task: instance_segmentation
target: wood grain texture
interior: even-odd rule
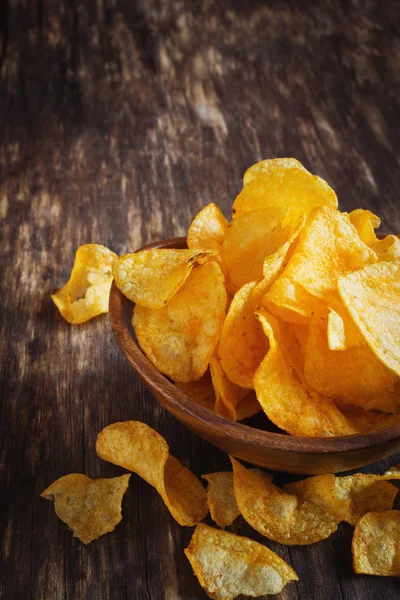
[[[119,475],[121,470],[97,459],[94,448],[97,433],[113,420],[142,419],[166,437],[173,453],[197,474],[229,468],[227,456],[193,435],[163,410],[134,375],[114,342],[107,315],[75,328],[62,321],[49,295],[67,280],[78,244],[100,241],[119,254],[161,238],[183,235],[197,209],[213,200],[228,214],[245,168],[262,157],[294,156],[333,185],[345,210],[360,206],[375,210],[383,219],[383,229],[400,232],[398,130],[400,54],[398,2],[371,0],[328,1],[313,4],[288,1],[128,0],[4,0],[0,4],[0,117],[1,317],[0,498],[0,597],[6,599],[73,600],[77,599],[198,600],[205,598],[183,554],[192,532],[177,525],[150,486],[134,475],[123,505],[124,519],[114,532],[85,547],[76,540],[39,495],[53,480],[74,470],[93,477]],[[286,587],[279,599],[393,600],[398,597],[398,580],[353,575],[350,558],[351,528],[343,524],[331,538],[313,546],[288,548],[265,542],[297,570],[301,580]],[[259,541],[264,541],[240,520],[232,528]],[[369,469],[379,472],[400,459],[396,456]]]

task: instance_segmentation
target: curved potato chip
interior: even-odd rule
[[[286,276],[285,271],[277,278],[263,300],[263,303],[272,314],[286,322],[302,325],[308,325],[312,315],[324,311],[326,306],[323,301],[315,297],[304,289],[297,282],[293,282],[290,278]]]
[[[371,248],[375,251],[378,257],[379,261],[400,261],[400,240],[398,236],[392,235],[388,235],[382,239],[377,239],[371,244]]]
[[[397,425],[400,421],[400,415],[384,414],[365,410],[357,406],[336,401],[336,404],[341,412],[348,421],[356,433],[365,433],[380,430],[390,426]]]
[[[340,295],[349,313],[373,352],[383,364],[395,374],[400,375],[400,262],[380,262],[373,265],[369,265],[358,271],[339,278],[338,285]]]
[[[185,382],[199,380],[207,369],[212,354],[220,336],[225,314],[227,299],[223,274],[217,263],[209,262],[193,270],[184,284],[164,308],[156,310],[146,308],[136,305],[134,311],[132,322],[140,347],[157,369],[175,381]]]
[[[239,421],[245,419],[258,413],[261,409],[260,405],[254,393],[231,382],[223,370],[216,352],[211,358],[210,363],[210,370],[216,398],[215,409],[216,414],[227,418],[234,421]]]
[[[354,530],[352,544],[353,566],[355,573],[364,574],[400,577],[400,510],[391,510],[382,512],[370,512],[363,516],[358,522]]]
[[[270,482],[261,471],[256,473],[248,470],[235,459],[230,456],[234,472],[234,491],[237,505],[244,519],[256,530],[263,535],[279,543],[290,545],[305,545],[314,543],[330,536],[337,528],[339,521],[323,507],[308,501],[302,501],[296,495],[287,494]],[[335,482],[331,480],[331,490]]]
[[[305,170],[305,169],[301,162],[293,158],[276,158],[272,159],[267,159],[257,162],[247,169],[243,177],[243,184],[244,186],[261,176],[266,176],[273,171],[280,171],[292,168]]]
[[[248,182],[236,198],[233,207],[234,217],[246,212],[274,207],[280,207],[289,208],[298,215],[307,214],[315,207],[325,205],[336,209],[338,205],[336,194],[325,181],[317,176],[313,175],[303,168],[293,168],[293,165],[286,169],[283,165],[279,168],[269,169],[260,176]]]
[[[285,485],[283,489],[288,493],[296,495],[302,501],[309,501],[319,504],[327,511],[334,515],[338,521],[344,521],[354,526],[361,517],[368,512],[387,510],[391,509],[398,490],[395,486],[385,481],[385,476],[362,474],[358,473],[353,475],[342,477],[319,475]],[[333,477],[333,485],[327,486],[327,477]]]
[[[67,283],[51,297],[63,317],[71,324],[81,324],[103,313],[108,313],[109,296],[112,280],[111,267],[117,255],[104,246],[97,244],[86,244],[79,247],[76,253],[74,264],[70,277]]]
[[[341,311],[330,309],[329,310],[327,326],[327,336],[328,346],[330,350],[339,351],[343,351],[364,342],[360,332],[353,322],[343,305]]]
[[[381,221],[379,217],[374,214],[370,211],[359,208],[352,211],[348,214],[350,221],[357,231],[361,240],[368,245],[372,243],[377,239],[374,230],[380,227]]]
[[[368,410],[380,410],[391,413],[396,411],[400,406],[400,395],[395,394],[395,385],[399,378],[379,361],[366,343],[358,345],[343,351],[333,351],[329,349],[327,339],[327,315],[324,316],[315,316],[311,320],[305,358],[304,375],[306,384],[321,394],[349,403],[358,405]]]
[[[301,350],[297,344],[296,337],[288,325],[279,321],[265,310],[259,309],[258,315],[265,333],[269,340],[270,348],[255,375],[254,380],[255,389],[258,400],[269,419],[279,427],[291,434],[306,437],[326,437],[356,433],[347,420],[337,408],[335,402],[331,399],[307,388],[304,382]]]
[[[82,474],[73,473],[60,478],[54,482],[41,493],[41,497],[54,501],[54,506],[57,516],[73,530],[73,535],[85,544],[89,543],[104,534],[113,531],[122,518],[121,507],[122,499],[128,487],[130,474],[108,479],[92,479]]]
[[[125,255],[120,257],[114,262],[112,270],[116,285],[127,298],[139,305],[146,308],[159,309],[165,307],[186,281],[196,263],[203,263],[209,253],[198,249],[153,249]]]
[[[175,458],[169,454],[169,448],[165,439],[154,430],[142,422],[134,421],[112,423],[98,434],[96,445],[97,455],[104,460],[120,466],[137,474],[157,490],[172,515],[179,524],[185,526],[192,526],[204,519],[208,512],[206,492],[198,478]]]
[[[211,250],[215,250],[220,254],[225,237],[228,230],[229,224],[216,204],[211,203],[206,206],[196,215],[189,228],[187,238],[187,242],[188,248],[194,249]]]
[[[199,380],[191,382],[175,382],[176,387],[182,391],[188,397],[205,408],[214,412],[215,410],[215,401],[216,403],[215,393],[210,372],[208,369],[203,376]]]
[[[238,386],[250,389],[254,388],[253,378],[256,371],[269,348],[268,341],[263,333],[262,328],[254,313],[260,300],[252,294],[257,282],[252,282],[243,286],[235,295],[232,301],[223,325],[218,351],[222,366],[229,379]]]
[[[347,215],[327,207],[319,207],[312,212],[306,224],[300,234],[298,244],[282,275],[276,280],[267,296],[266,300],[279,306],[294,305],[292,310],[296,310],[296,302],[299,303],[298,311],[304,316],[310,318],[312,314],[319,310],[318,301],[322,301],[334,309],[338,307],[340,312],[342,306],[337,289],[338,277],[356,270],[377,261],[377,254],[361,241],[355,229],[351,224]],[[307,295],[297,293],[294,298],[289,284],[293,285],[296,292],[299,287],[305,291]]]
[[[279,593],[289,581],[297,581],[298,577],[291,567],[276,554],[261,544],[250,539],[220,530],[214,528],[204,524],[200,524],[196,527],[189,546],[185,550],[185,554],[188,559],[199,582],[210,598],[217,600],[233,600],[240,595],[255,597]]]
[[[233,484],[233,471],[227,471],[225,472],[218,472],[202,475],[202,478],[208,482],[207,493],[207,501],[211,516],[214,522],[221,528],[231,525],[240,514],[235,498]],[[264,476],[272,480],[272,476],[264,472]],[[260,469],[249,469],[254,472],[261,472]]]

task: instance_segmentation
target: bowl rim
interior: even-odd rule
[[[223,427],[225,436],[235,442],[239,439],[246,439],[246,445],[285,452],[300,452],[305,454],[320,453],[337,453],[361,450],[379,444],[394,440],[400,436],[400,423],[375,432],[345,436],[311,438],[295,436],[288,434],[271,432],[251,427],[239,422],[230,421],[201,406],[187,396],[166,377],[152,365],[133,338],[126,323],[124,308],[127,302],[134,304],[122,294],[113,280],[110,292],[109,305],[109,316],[112,329],[117,342],[130,365],[150,389],[165,397],[176,410],[199,422],[208,429],[220,434]],[[140,248],[135,251],[163,248],[179,248],[186,247],[186,237],[176,237],[154,242]]]

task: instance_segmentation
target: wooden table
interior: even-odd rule
[[[383,217],[383,230],[400,232],[399,190],[399,17],[397,0],[306,3],[275,1],[130,1],[4,0],[0,6],[0,167],[2,347],[1,408],[1,551],[0,597],[6,600],[120,600],[205,599],[183,553],[193,531],[174,522],[157,493],[135,475],[123,504],[124,521],[112,532],[85,548],[55,516],[52,505],[38,496],[56,477],[79,471],[92,477],[115,476],[123,471],[98,459],[94,449],[97,432],[112,421],[142,419],[166,437],[173,452],[197,474],[228,468],[227,456],[196,437],[163,411],[132,373],[114,341],[106,315],[81,326],[71,327],[60,317],[49,296],[68,279],[76,247],[87,242],[100,242],[121,254],[160,238],[184,234],[193,216],[204,205],[215,200],[228,215],[246,167],[264,157],[295,156],[335,187],[343,209],[368,207]],[[264,540],[239,520],[232,529],[265,543],[295,567],[301,581],[286,586],[280,599],[394,600],[399,597],[399,580],[353,575],[350,552],[352,529],[343,523],[332,537],[313,546],[287,548]],[[368,469],[377,473],[400,459],[394,457]]]

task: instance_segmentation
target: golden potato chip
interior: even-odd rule
[[[252,294],[257,282],[252,282],[245,285],[235,294],[224,322],[218,348],[218,352],[223,369],[230,380],[238,386],[250,389],[254,388],[253,379],[254,375],[269,347],[268,341],[263,333],[262,328],[254,312],[260,300]]]
[[[336,209],[338,204],[336,194],[324,180],[310,173],[302,167],[297,169],[293,165],[281,164],[279,168],[270,168],[266,170],[259,176],[249,181],[244,187],[233,203],[233,211],[235,219],[239,214],[259,209],[267,209],[273,207],[283,207],[292,211],[298,215],[303,214],[307,215],[313,208],[324,205]]]
[[[400,261],[400,240],[398,236],[392,235],[388,235],[382,239],[377,239],[371,244],[371,248],[375,251],[380,261]]]
[[[256,597],[279,593],[289,581],[297,581],[298,577],[291,567],[276,554],[261,544],[250,539],[210,527],[202,523],[197,526],[193,535],[189,546],[184,551],[200,584],[211,599],[218,600],[233,600],[240,595]]]
[[[351,224],[347,215],[327,207],[320,207],[313,211],[301,232],[297,246],[283,273],[275,282],[266,297],[267,307],[270,307],[269,302],[277,306],[290,307],[294,305],[290,310],[296,311],[307,319],[321,309],[319,299],[333,309],[341,309],[342,304],[339,298],[337,289],[338,277],[359,269],[377,260],[377,254],[361,241],[355,229]],[[304,291],[298,293],[298,287]],[[274,312],[274,306],[269,309]],[[295,288],[294,294],[291,285]]]
[[[169,454],[169,446],[162,436],[144,423],[136,421],[114,423],[103,429],[97,437],[96,450],[99,457],[107,461],[120,466],[137,474],[158,491],[171,514],[181,526],[192,526],[204,519],[208,512],[206,492],[198,478],[185,467],[174,457]]]
[[[308,324],[312,315],[324,311],[326,306],[323,301],[315,297],[304,289],[297,282],[293,282],[290,278],[285,276],[285,270],[280,276],[279,276],[263,299],[263,303],[272,314],[286,322],[303,325]]]
[[[225,472],[218,472],[202,475],[202,478],[208,482],[207,493],[207,501],[211,516],[214,522],[221,528],[231,525],[240,514],[235,498],[233,484],[233,471],[227,471]],[[273,477],[266,473],[262,474],[271,480]],[[249,469],[254,472],[262,472],[258,469]]]
[[[358,473],[350,476],[338,477],[331,475],[320,475],[289,484],[283,487],[285,492],[296,495],[302,501],[310,501],[319,505],[332,514],[338,521],[344,521],[354,526],[366,512],[387,510],[391,509],[395,498],[398,492],[397,488],[384,479],[389,477],[374,475],[369,475]],[[327,487],[327,477],[333,477],[333,486]]]
[[[216,352],[214,352],[210,362],[210,370],[216,398],[215,409],[216,414],[234,421],[239,421],[258,413],[261,409],[260,405],[253,391],[238,386],[230,381],[223,369]]]
[[[73,324],[81,324],[103,313],[108,313],[109,294],[112,282],[111,266],[118,256],[104,246],[97,244],[86,244],[79,247],[76,253],[74,264],[70,277],[67,283],[51,297],[64,319]]]
[[[350,425],[355,431],[357,433],[364,433],[381,430],[388,427],[396,425],[400,422],[400,415],[384,414],[363,409],[357,406],[336,401],[336,404],[341,413],[345,416]]]
[[[189,249],[216,250],[220,255],[222,247],[228,228],[229,224],[216,204],[211,203],[206,206],[196,215],[189,228],[187,238],[187,244]]]
[[[236,290],[240,288],[245,284],[254,281],[260,282],[264,276],[263,269],[270,271],[272,267],[279,268],[284,260],[290,245],[299,233],[305,221],[304,216],[292,219],[288,216],[286,208],[277,208],[273,207],[266,210],[262,209],[241,214],[230,223],[222,248],[222,258],[227,270],[229,280]]]
[[[57,516],[68,525],[73,532],[74,537],[79,538],[85,545],[107,533],[113,531],[122,519],[121,507],[122,499],[128,487],[130,474],[108,479],[92,479],[82,474],[73,473],[60,478],[51,484],[47,489],[42,492],[41,496],[54,502],[54,506]]]
[[[215,262],[209,262],[194,269],[184,284],[164,308],[155,310],[136,305],[134,311],[132,322],[139,345],[157,369],[175,381],[185,382],[199,380],[207,369],[212,354],[220,336],[225,314],[227,299],[224,280],[221,270]]]
[[[351,434],[355,432],[347,420],[338,409],[333,400],[306,387],[304,379],[301,350],[298,345],[296,337],[288,325],[279,321],[264,309],[259,309],[258,315],[265,333],[269,340],[270,348],[255,375],[254,380],[255,389],[258,400],[269,419],[279,427],[291,434],[306,437],[325,437]]]
[[[196,263],[204,263],[209,252],[198,249],[153,249],[125,255],[120,257],[114,262],[112,270],[116,285],[127,298],[145,308],[157,309],[164,308],[186,281]]]
[[[214,411],[216,399],[210,371],[208,369],[203,376],[199,380],[191,382],[175,382],[176,387],[182,391],[187,396],[197,403],[209,410]]]
[[[395,374],[400,375],[400,262],[380,262],[376,264],[367,266],[360,270],[338,278],[338,285],[339,293],[348,311],[373,352],[383,364]]]
[[[370,512],[363,516],[358,522],[354,530],[352,544],[353,566],[355,572],[361,574],[365,574],[396,577],[400,577],[400,510],[390,510],[382,512]]]
[[[304,371],[305,383],[321,394],[344,402],[356,404],[367,410],[379,410],[391,413],[400,408],[400,394],[396,394],[395,387],[398,377],[390,371],[379,361],[366,343],[358,345],[343,351],[333,351],[329,349],[327,339],[327,315],[321,316],[316,315],[311,320],[307,345]]]
[[[327,325],[327,336],[328,346],[330,350],[338,351],[342,351],[362,343],[365,343],[360,332],[343,306],[339,312],[336,310],[330,309],[329,311]]]
[[[297,159],[291,158],[276,158],[274,159],[266,159],[256,163],[247,169],[243,177],[243,184],[244,186],[261,176],[267,175],[274,171],[280,172],[283,170],[292,168],[305,170],[303,165]]]
[[[267,537],[279,543],[290,545],[302,545],[311,544],[326,538],[337,529],[338,521],[332,514],[323,507],[310,501],[303,501],[296,496],[284,492],[269,481],[261,471],[256,473],[246,469],[236,460],[231,457],[234,473],[234,491],[237,505],[244,519],[256,530]],[[331,479],[330,489],[333,489],[334,483]]]
[[[348,214],[349,219],[352,224],[356,229],[359,235],[360,239],[368,245],[372,243],[377,239],[374,229],[379,228],[381,221],[379,217],[374,214],[370,211],[359,208],[354,210]]]

